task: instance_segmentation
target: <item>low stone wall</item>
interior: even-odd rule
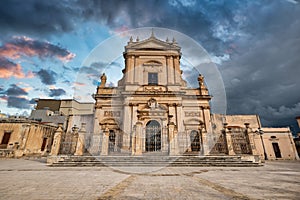
[[[14,150],[10,149],[0,149],[0,158],[13,158],[14,156]]]

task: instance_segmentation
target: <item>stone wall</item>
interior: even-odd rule
[[[9,119],[0,121],[0,144],[1,149],[11,150],[15,157],[28,156],[36,155],[34,156],[41,156],[46,155],[50,152],[54,133],[56,129],[56,126],[51,126],[28,120],[18,120]]]
[[[264,153],[263,146],[264,144],[266,155],[268,160],[282,159],[287,160],[294,160],[299,159],[296,148],[295,149],[295,144],[293,140],[292,134],[289,128],[288,127],[284,128],[269,128],[263,127],[262,129],[263,133],[262,138],[264,143],[263,145],[260,136],[260,135],[255,134],[255,144],[258,151],[262,159],[264,158]],[[276,156],[277,146],[279,150]]]

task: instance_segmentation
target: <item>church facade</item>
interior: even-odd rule
[[[215,153],[226,154],[234,154],[231,139],[229,134],[224,135],[221,139],[223,143],[218,147],[214,147],[221,135],[223,135],[222,131],[214,131],[212,127],[210,104],[211,97],[204,83],[204,78],[200,73],[197,80],[199,88],[188,88],[186,82],[182,77],[182,72],[180,68],[181,50],[175,40],[171,41],[163,41],[156,38],[153,34],[150,37],[142,41],[133,41],[131,37],[123,54],[125,61],[125,67],[123,70],[123,77],[118,83],[118,87],[106,87],[105,84],[108,78],[104,73],[101,77],[101,82],[94,97],[95,101],[95,113],[94,134],[100,134],[100,147],[99,151],[101,156],[123,153],[131,155],[145,155],[150,154],[173,155],[189,154],[202,155],[210,155],[215,148]],[[245,134],[243,129],[241,136],[241,143],[243,143],[243,153],[253,154],[253,138],[249,138],[249,135]]]

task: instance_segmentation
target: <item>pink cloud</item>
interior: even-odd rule
[[[42,59],[45,58],[54,58],[67,62],[71,60],[76,56],[72,53],[66,49],[48,42],[36,40],[26,37],[13,37],[11,41],[4,43],[4,45],[0,47],[0,56],[5,57],[11,59],[18,59],[24,56],[32,57],[37,56]]]
[[[87,84],[79,82],[74,82],[74,84],[73,82],[74,86],[85,86]]]
[[[3,57],[0,57],[0,78],[6,78],[14,77],[19,79],[24,78],[33,78],[34,76],[34,74],[30,71],[26,74],[24,73],[20,64],[17,64],[10,61]]]

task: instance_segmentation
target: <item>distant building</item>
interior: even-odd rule
[[[37,156],[48,155],[51,149],[54,133],[57,128],[57,126],[50,125],[41,123],[36,121],[29,120],[24,118],[7,118],[3,119],[0,119],[0,157],[12,157],[33,156]]]
[[[300,156],[300,132],[296,135],[298,136],[294,138],[294,140],[296,147],[298,155]],[[300,126],[300,116],[299,116],[297,117],[296,118],[296,119],[298,123],[299,128]]]
[[[3,113],[0,112],[0,119],[5,118],[7,118],[7,115]]]
[[[293,138],[292,133],[289,127],[279,128],[273,128],[263,127],[261,130],[264,132],[262,136],[263,140],[263,143],[258,141],[256,142],[257,147],[256,147],[261,154],[259,155],[262,155],[263,149],[263,145],[264,145],[266,153],[266,159],[271,160],[279,159],[294,160],[299,159]]]

